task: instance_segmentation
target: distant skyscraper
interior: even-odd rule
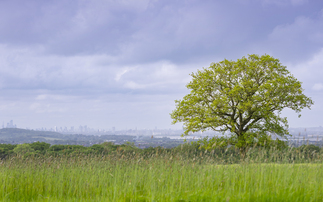
[[[79,132],[83,132],[83,126],[80,125],[79,128]]]
[[[8,122],[7,124],[7,128],[16,128],[17,126],[13,124],[13,120],[10,120],[9,124]]]
[[[115,127],[112,127],[112,131],[115,132]]]
[[[87,132],[88,129],[86,124],[84,127],[84,132]]]

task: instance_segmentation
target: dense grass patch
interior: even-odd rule
[[[303,163],[286,163],[279,161],[268,163],[263,163],[246,159],[238,164],[229,164],[216,158],[204,157],[185,158],[180,155],[160,154],[156,153],[148,157],[135,154],[131,155],[97,155],[93,156],[87,155],[55,157],[12,157],[1,162],[0,169],[0,201],[7,201],[323,201],[323,164],[319,160]]]

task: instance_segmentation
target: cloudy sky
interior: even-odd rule
[[[170,112],[175,108],[174,99],[180,99],[188,92],[185,86],[190,80],[190,73],[224,59],[235,60],[249,54],[268,54],[279,59],[303,84],[305,94],[313,99],[315,103],[311,110],[304,110],[300,119],[296,113],[286,110],[283,115],[287,116],[291,127],[307,127],[323,125],[323,0],[153,0],[76,0],[72,1],[60,0],[0,0],[0,121],[5,123],[12,120],[21,128],[34,128],[43,127],[87,125],[94,128],[111,129],[114,125],[116,129],[135,128],[182,128],[181,124],[171,126]]]

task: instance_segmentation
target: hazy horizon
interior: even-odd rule
[[[304,93],[314,101],[313,110],[304,109],[300,119],[296,113],[286,109],[283,114],[288,118],[290,127],[322,127],[323,100],[323,0],[256,0],[202,1],[192,0],[184,1],[154,0],[122,1],[104,0],[84,1],[80,0],[72,1],[59,0],[55,1],[30,0],[0,1],[0,121],[6,123],[12,120],[21,128],[32,128],[62,126],[67,127],[85,125],[93,128],[108,129],[114,127],[118,129],[135,128],[161,128],[182,129],[182,124],[171,125],[170,113],[175,107],[174,100],[182,98],[188,91],[185,86],[191,79],[189,74],[224,59],[235,60],[249,54],[268,54],[280,60],[297,79],[303,83]]]

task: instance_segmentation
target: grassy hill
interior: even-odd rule
[[[19,144],[20,143],[31,143],[36,141],[45,142],[48,140],[54,140],[52,139],[58,140],[62,140],[67,139],[64,135],[56,132],[44,131],[40,131],[28,130],[16,128],[3,128],[5,129],[0,129],[0,142],[3,143]]]
[[[104,142],[108,140],[113,140],[117,143],[123,144],[126,141],[132,141],[135,136],[123,135],[108,135],[96,136],[92,135],[72,134],[63,134],[55,132],[45,131],[40,131],[30,130],[15,128],[5,128],[0,130],[0,143],[5,144],[17,144],[37,142],[37,141],[42,142],[46,142],[52,144],[72,144],[90,146],[90,145]]]

